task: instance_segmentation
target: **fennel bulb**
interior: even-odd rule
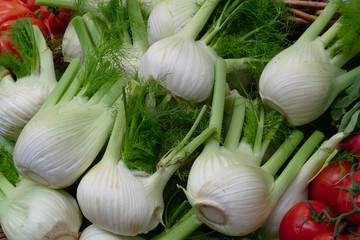
[[[144,79],[153,78],[176,96],[191,102],[201,102],[208,98],[212,90],[214,79],[214,68],[216,60],[218,56],[214,50],[201,41],[194,41],[215,8],[220,1],[211,1],[207,0],[186,25],[177,33],[169,37],[159,40],[151,45],[141,60],[139,71],[139,76]]]
[[[129,123],[125,117],[126,110],[118,111],[118,115],[105,152],[100,161],[83,176],[77,188],[77,200],[84,216],[92,223],[101,228],[118,235],[127,236],[134,236],[148,232],[154,229],[162,220],[164,208],[163,191],[168,181],[178,168],[183,160],[209,137],[216,130],[212,128],[207,128],[199,135],[185,145],[199,122],[199,118],[204,114],[202,110],[194,125],[181,143],[159,161],[155,158],[156,169],[143,170],[141,163],[149,161],[149,159],[143,159],[149,149],[130,145],[139,145],[136,141],[131,143],[132,136],[142,130],[141,125],[150,119],[149,114],[161,115],[163,111],[174,110],[173,106],[166,106],[162,100],[158,105],[151,92],[145,95],[146,85],[140,86],[139,95],[132,96],[127,102],[136,101],[135,106],[130,109],[134,112]],[[143,112],[139,113],[139,107],[144,104],[149,107]],[[152,142],[151,135],[143,141]],[[119,104],[120,108],[124,108],[124,104]],[[166,94],[165,102],[169,96]],[[166,132],[161,132],[162,137]],[[161,124],[167,126],[167,122]],[[154,122],[159,126],[159,122]]]
[[[121,236],[113,234],[100,228],[93,224],[91,224],[83,230],[80,236],[79,240],[140,240],[145,239],[139,236],[132,237],[126,236]]]
[[[213,49],[208,46],[203,42],[186,39],[182,39],[176,36],[172,36],[158,41],[151,46],[144,56],[141,61],[139,72],[140,76],[150,76],[156,80],[162,85],[168,89],[171,93],[188,101],[201,102],[208,98],[212,90],[214,78],[214,74],[213,70],[217,55]]]
[[[186,25],[200,7],[202,3],[197,0],[186,0],[182,1],[170,0],[164,0],[155,5],[155,6],[150,13],[147,25],[148,39],[150,45],[159,40],[172,35],[176,33],[182,29],[184,25]]]
[[[163,189],[165,184],[150,177],[138,176],[130,171],[121,160],[116,164],[106,164],[104,159],[100,164],[98,164],[87,173],[81,180],[77,190],[77,199],[83,214],[91,222],[99,227],[115,234],[127,236],[135,236],[139,234],[146,233],[155,228],[161,220],[164,207],[162,196]]]
[[[244,236],[258,229],[265,223],[281,196],[298,172],[300,167],[293,161],[300,161],[305,161],[322,138],[322,134],[316,133],[312,138],[305,143],[306,145],[301,153],[301,159],[294,159],[288,164],[294,164],[286,167],[281,178],[274,180],[272,173],[258,163],[256,157],[251,159],[244,160],[242,155],[249,156],[249,154],[236,150],[229,154],[228,150],[223,150],[224,147],[215,147],[219,143],[215,140],[208,143],[203,152],[195,161],[190,171],[186,192],[186,196],[193,207],[196,215],[202,222],[214,230],[230,236]],[[294,132],[284,143],[280,149],[274,154],[275,160],[282,164],[294,149],[302,138],[302,132]]]
[[[318,150],[316,151],[302,167],[300,171],[291,184],[284,193],[279,200],[271,214],[268,218],[263,226],[263,234],[270,239],[279,239],[279,229],[281,221],[283,217],[289,209],[299,202],[308,200],[308,187],[310,182],[317,174],[322,168],[325,165],[332,159],[337,152],[336,148],[341,141],[345,138],[343,133],[337,133],[329,139],[322,143]]]
[[[91,106],[87,105],[85,99],[75,97],[72,101],[65,103],[52,106],[37,114],[24,128],[15,146],[14,155],[14,162],[19,172],[25,177],[45,186],[53,188],[62,188],[70,185],[75,182],[80,175],[89,167],[97,153],[101,150],[103,144],[106,140],[113,125],[113,118],[109,116],[110,112],[105,104],[98,104]]]
[[[27,178],[39,184],[54,188],[63,188],[72,185],[95,159],[105,143],[115,121],[114,111],[116,111],[118,100],[122,94],[122,88],[128,82],[120,75],[121,69],[113,67],[110,62],[114,60],[109,58],[105,44],[103,49],[98,47],[97,52],[87,56],[82,65],[79,59],[73,59],[60,80],[57,86],[34,117],[28,123],[17,140],[14,152],[14,161],[19,172]]]
[[[260,95],[265,105],[281,113],[287,120],[291,124],[297,126],[306,124],[316,119],[325,112],[338,94],[350,85],[356,75],[360,74],[360,67],[355,68],[347,72],[341,67],[360,51],[360,46],[355,46],[352,40],[352,47],[349,49],[344,41],[345,38],[349,39],[349,35],[344,37],[339,33],[346,22],[347,17],[345,13],[329,30],[320,36],[318,36],[326,26],[332,17],[338,10],[340,2],[339,0],[332,0],[325,9],[318,19],[311,24],[311,25],[293,45],[276,55],[266,66],[261,75],[259,82],[259,89]],[[355,29],[349,31],[354,37],[359,36]],[[331,47],[332,41],[336,43]],[[352,1],[354,5],[356,1]]]
[[[281,122],[282,118],[273,111],[266,112],[262,105],[252,100],[246,100],[239,95],[235,95],[233,105],[233,113],[227,136],[222,147],[219,143],[224,105],[224,99],[213,99],[212,113],[210,124],[216,126],[218,130],[218,136],[207,142],[201,154],[197,157],[190,170],[185,193],[199,220],[214,230],[230,236],[244,236],[260,228],[269,216],[283,193],[297,174],[303,164],[312,153],[316,146],[321,140],[324,135],[319,132],[314,133],[304,144],[288,164],[279,177],[275,181],[273,176],[292,153],[303,138],[302,131],[293,131],[267,162],[261,166],[265,153]],[[219,74],[226,80],[226,65],[223,61]],[[244,129],[244,134],[241,139],[242,129]],[[248,135],[255,132],[255,136]]]
[[[208,143],[204,150],[204,154],[199,155],[191,169],[188,180],[186,194],[197,215],[200,220],[211,228],[227,235],[236,236],[242,236],[251,233],[261,226],[266,219],[273,206],[272,201],[271,193],[274,188],[274,178],[267,172],[261,168],[239,161],[239,156],[216,145],[216,141],[214,145]]]
[[[25,125],[37,112],[57,83],[53,61],[53,56],[52,52],[48,47],[44,38],[41,32],[37,26],[33,26],[29,23],[21,23],[25,28],[31,42],[27,43],[20,52],[27,53],[27,54],[32,53],[31,60],[25,58],[25,61],[32,61],[31,71],[29,75],[23,76],[19,76],[15,81],[11,75],[4,67],[0,66],[1,75],[0,84],[0,134],[12,140],[16,140]],[[14,34],[20,34],[15,31]],[[28,49],[29,47],[33,49]]]
[[[69,194],[62,190],[56,190],[41,186],[25,179],[23,179],[14,189],[10,189],[5,198],[0,199],[0,221],[3,230],[9,240],[26,240],[55,239],[74,240],[78,239],[79,231],[82,221],[82,215],[75,199]],[[0,187],[4,191],[4,184]]]
[[[71,62],[72,58],[77,58],[81,59],[83,58],[83,54],[80,42],[75,30],[74,26],[72,21],[70,21],[67,27],[63,36],[62,43],[62,52],[64,59],[65,62]]]

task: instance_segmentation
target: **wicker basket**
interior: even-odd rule
[[[3,231],[0,225],[0,240],[8,240]]]
[[[326,6],[328,4],[326,0],[317,0],[319,1],[311,0],[282,0],[288,7],[289,11],[293,16],[289,17],[289,20],[295,22],[303,24],[310,25],[321,13]],[[335,21],[331,21],[330,24],[331,24]]]

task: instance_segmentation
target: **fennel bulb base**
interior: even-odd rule
[[[276,101],[272,100],[272,99],[265,96],[262,96],[260,93],[260,95],[262,99],[263,104],[269,108],[276,111],[286,118],[287,118],[287,115],[285,111],[283,111],[282,107],[277,104]]]
[[[212,201],[205,201],[207,200],[198,203],[195,203],[193,207],[199,217],[200,218],[204,218],[208,222],[218,225],[224,225],[228,220],[227,221],[228,216],[226,213],[225,209],[221,207],[222,206],[217,203]]]
[[[18,169],[21,170],[21,171],[23,176],[32,181],[47,187],[50,187],[51,185],[49,181],[48,181],[43,177],[37,173],[32,171],[33,170],[27,169],[21,169],[21,167],[18,167]]]

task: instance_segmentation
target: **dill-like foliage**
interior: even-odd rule
[[[162,104],[163,100],[168,97],[166,92],[157,82],[148,82],[146,96],[141,99],[142,105],[136,104],[139,97],[138,94],[129,96],[128,101],[128,130],[129,131],[132,121],[136,120],[136,127],[134,132],[126,137],[124,148],[122,156],[125,163],[129,169],[135,169],[151,173],[160,159],[170,150],[176,146],[185,136],[190,129],[198,115],[200,108],[184,102],[175,101],[174,99],[166,104]],[[209,112],[208,115],[203,117],[202,121],[194,135],[195,136],[207,126]],[[148,95],[152,99],[149,101]],[[137,113],[138,117],[134,118]]]
[[[6,139],[2,137],[1,136],[0,143],[0,171],[5,177],[8,181],[14,185],[19,182],[22,178],[22,176],[17,170],[14,164],[13,157],[13,153],[12,155],[13,149],[15,144]]]
[[[107,27],[104,31],[104,35],[106,40],[112,40],[116,39],[118,44],[120,45],[124,43],[126,37],[126,33],[128,33],[130,28],[129,23],[128,14],[127,16],[127,11],[122,1],[116,0],[111,0],[107,2],[99,4],[96,11],[102,16]]]
[[[119,64],[117,56],[114,55],[114,51],[113,46],[110,42],[99,45],[96,52],[88,52],[88,56],[84,60],[83,67],[78,76],[81,80],[82,84],[81,85],[83,89],[86,89],[82,95],[87,97],[91,97],[93,95],[105,84],[112,84],[119,80],[122,75],[124,71],[123,67]],[[124,86],[126,82],[124,79]]]
[[[36,67],[37,60],[38,58],[37,47],[31,21],[29,18],[20,18],[16,20],[14,25],[10,27],[8,31],[11,37],[12,43],[15,49],[18,53],[18,55],[7,52],[2,53],[0,57],[0,65],[10,69],[15,75],[18,78],[29,75],[31,73],[32,69]]]
[[[211,44],[219,55],[224,58],[233,58],[250,57],[260,60],[259,64],[260,66],[269,60],[287,46],[290,44],[287,38],[290,33],[290,23],[284,18],[288,12],[286,7],[281,1],[265,0],[243,0],[239,9],[229,22],[226,29],[213,40]]]

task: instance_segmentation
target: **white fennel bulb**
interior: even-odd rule
[[[122,236],[111,233],[105,230],[100,228],[93,224],[91,224],[83,230],[80,236],[79,240],[140,240],[145,239],[139,236],[133,236],[135,237],[129,236]]]
[[[194,15],[201,5],[197,0],[186,0],[182,1],[170,0],[164,0],[155,5],[155,6],[150,13],[147,25],[148,36],[148,40],[150,45],[159,40],[172,35],[176,33],[182,29],[190,20]]]
[[[144,56],[141,61],[139,72],[140,76],[150,76],[156,80],[173,94],[186,100],[189,101],[201,102],[208,98],[212,90],[214,79],[214,66],[216,61],[217,55],[214,50],[201,41],[194,41],[190,39],[183,39],[176,36],[172,36],[158,41],[151,46]]]
[[[215,51],[200,40],[195,41],[198,34],[219,2],[218,0],[212,1],[207,0],[186,25],[177,33],[169,37],[160,40],[151,45],[141,60],[139,71],[139,76],[145,79],[152,78],[156,80],[173,94],[187,101],[200,102],[208,98],[212,90],[214,79],[214,69],[216,60],[218,57]]]
[[[322,134],[315,134],[312,139],[307,141],[307,149],[302,152],[301,160],[296,159],[292,159],[289,164],[285,169],[280,178],[274,180],[273,173],[254,161],[253,164],[243,160],[240,156],[238,151],[234,151],[232,159],[230,159],[230,155],[218,150],[213,146],[217,144],[216,140],[207,148],[204,149],[205,153],[199,156],[195,161],[201,160],[203,164],[194,164],[190,171],[186,193],[187,198],[194,209],[195,215],[205,224],[214,230],[230,236],[244,236],[260,228],[267,220],[280,198],[300,169],[303,161],[306,161],[308,157],[322,138]],[[284,143],[274,155],[274,161],[278,161],[278,164],[282,164],[302,138],[301,132],[294,132]],[[215,154],[206,153],[208,151],[219,151]],[[282,151],[288,151],[288,154],[280,153]],[[227,159],[226,164],[224,164],[224,159]]]
[[[79,235],[79,230],[82,223],[82,215],[75,199],[69,194],[62,190],[56,190],[41,186],[25,179],[23,179],[13,190],[7,193],[6,197],[0,200],[0,221],[3,230],[9,240],[29,240],[50,239],[77,240]]]
[[[78,58],[73,59],[62,76],[57,85],[40,109],[24,128],[16,142],[14,153],[14,164],[23,176],[39,184],[53,188],[62,188],[72,185],[85,171],[89,167],[105,144],[115,120],[114,112],[117,107],[117,102],[122,94],[122,87],[126,85],[126,81],[121,75],[121,70],[113,66],[106,52],[99,48],[97,52],[89,55],[81,62]]]
[[[142,175],[135,171],[131,171],[120,158],[120,148],[126,124],[124,106],[120,104],[114,127],[106,150],[102,159],[83,176],[78,186],[76,195],[82,212],[89,221],[99,227],[115,234],[127,236],[135,236],[142,233],[146,233],[155,228],[161,220],[164,205],[163,201],[162,194],[166,181],[156,180],[157,174],[149,175]]]
[[[338,88],[336,79],[346,72],[339,67],[333,66],[330,61],[329,53],[325,50],[323,44],[319,38],[314,41],[296,44],[283,51],[273,58],[266,66],[260,77],[259,90],[261,96],[264,104],[278,111],[284,115],[289,123],[293,125],[303,125],[316,119],[326,111],[336,96],[339,89]]]
[[[189,139],[198,124],[201,117],[205,111],[201,111],[198,118],[188,133],[178,146],[174,147],[165,157],[158,161],[154,158],[155,164],[151,163],[150,169],[141,167],[149,161],[148,156],[139,155],[139,151],[150,152],[154,150],[137,146],[137,142],[133,143],[130,137],[137,133],[132,131],[143,131],[140,126],[149,119],[148,112],[164,111],[164,107],[173,110],[172,106],[166,107],[164,101],[157,102],[153,90],[147,93],[148,85],[142,85],[138,91],[138,95],[130,97],[136,100],[135,106],[142,104],[149,108],[141,109],[145,114],[139,112],[137,107],[133,108],[135,119],[131,118],[131,122],[126,122],[125,111],[119,111],[105,152],[100,161],[87,172],[81,179],[77,189],[77,199],[82,212],[89,221],[97,226],[114,234],[125,236],[135,236],[139,234],[144,234],[152,230],[161,223],[164,209],[163,191],[168,181],[178,168],[187,155],[193,151],[200,145],[214,132],[214,128],[209,128],[189,142]],[[119,104],[119,109],[124,108],[123,104]],[[135,149],[130,145],[135,144]],[[166,93],[165,100],[168,97]]]
[[[223,233],[234,236],[243,236],[257,229],[267,219],[268,213],[272,208],[271,194],[274,187],[274,179],[269,173],[257,166],[252,166],[240,160],[237,154],[223,149],[216,149],[216,146],[209,145],[204,149],[204,153],[197,158],[190,173],[187,185],[187,196],[197,215],[202,222],[207,224],[210,228]]]
[[[64,59],[65,62],[70,62],[74,58],[83,59],[83,54],[80,42],[75,29],[72,21],[70,21],[67,27],[63,36],[62,43],[62,52]]]
[[[244,236],[258,229],[264,224],[284,192],[298,173],[301,167],[322,139],[323,135],[319,131],[313,134],[293,157],[276,180],[274,178],[275,174],[289,157],[303,138],[302,132],[296,130],[291,133],[265,164],[261,165],[266,151],[276,132],[283,118],[274,111],[266,111],[260,101],[245,99],[239,95],[234,95],[233,108],[230,124],[224,143],[221,147],[220,142],[216,137],[207,142],[202,152],[195,160],[190,170],[185,193],[194,210],[194,213],[199,220],[214,230],[229,236]],[[224,110],[226,78],[226,66],[225,61],[219,61],[215,72],[217,77],[223,79],[222,83],[215,82],[215,88],[220,89],[216,84],[222,84],[223,93],[222,98],[213,98],[212,113],[209,124],[216,127],[220,136]],[[251,115],[258,114],[257,118],[246,119],[245,114]],[[255,132],[255,136],[251,135]]]
[[[77,199],[83,214],[88,220],[97,226],[118,235],[135,236],[139,234],[146,233],[155,228],[161,220],[164,206],[162,195],[164,184],[149,183],[150,187],[143,181],[151,181],[149,177],[139,176],[134,175],[121,160],[117,163],[110,164],[103,160],[89,171],[81,180],[77,190]]]
[[[346,37],[342,37],[345,33],[339,34],[342,29],[342,23],[345,27],[347,17],[343,16],[324,33],[320,35],[338,9],[341,0],[332,0],[327,6],[322,13],[300,37],[294,44],[281,52],[272,59],[266,66],[260,77],[259,84],[259,91],[262,99],[265,105],[281,113],[287,120],[291,124],[295,126],[303,125],[313,121],[325,113],[338,94],[348,87],[360,72],[360,67],[354,68],[347,72],[342,67],[357,54],[360,50],[358,46],[349,49],[349,43],[346,42]],[[353,34],[358,37],[358,33],[353,33],[349,30],[345,35],[349,35]]]
[[[105,104],[100,104],[88,105],[85,98],[74,98],[72,101],[51,106],[38,114],[25,126],[16,143],[14,151],[14,161],[17,168],[22,175],[27,178],[40,184],[53,188],[62,188],[70,185],[76,181],[80,176],[90,165],[105,142],[112,127],[114,119],[108,116],[112,114]]]
[[[336,148],[343,139],[345,135],[341,132],[334,135],[329,139],[322,143],[318,150],[315,152],[303,166],[298,174],[291,184],[284,193],[279,200],[271,214],[263,226],[263,233],[267,238],[275,240],[279,238],[279,229],[281,221],[283,217],[289,209],[299,202],[308,200],[308,187],[310,182],[322,168],[325,164],[331,160],[337,152]]]
[[[33,42],[29,43],[36,52],[34,58],[35,60],[30,75],[20,77],[15,81],[10,74],[5,68],[1,67],[0,92],[0,134],[12,140],[16,140],[26,123],[34,116],[56,85],[57,83],[53,61],[53,56],[52,52],[48,47],[42,34],[38,27],[26,26],[30,39],[33,34]]]

